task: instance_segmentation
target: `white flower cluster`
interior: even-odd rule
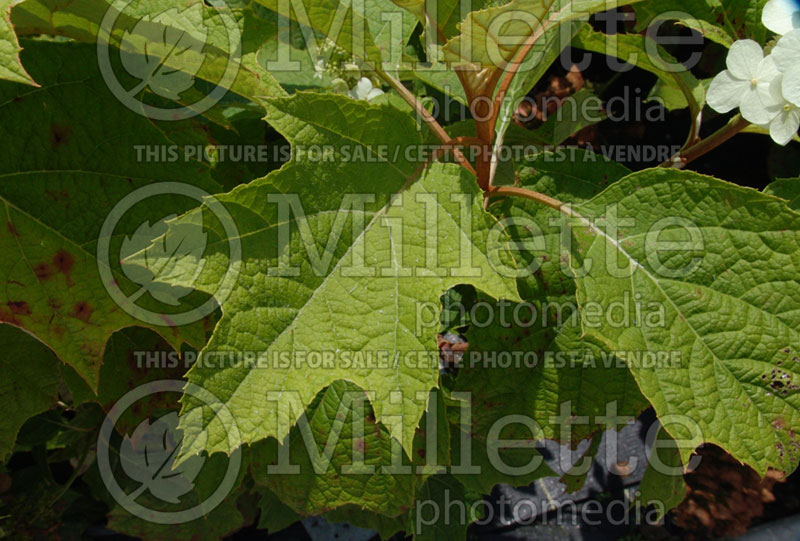
[[[366,77],[361,77],[352,87],[343,79],[339,78],[332,80],[333,90],[335,93],[344,94],[356,100],[361,100],[370,101],[379,96],[384,94],[382,89],[374,87],[372,80]]]
[[[781,37],[769,55],[765,56],[761,46],[753,40],[740,40],[735,42],[730,49],[726,62],[728,69],[716,76],[710,85],[707,96],[707,104],[717,112],[726,113],[739,107],[743,119],[751,123],[768,129],[773,140],[778,144],[785,145],[796,135],[800,124],[800,2],[796,0],[769,0],[762,13],[762,21],[767,28]]]
[[[369,101],[385,93],[379,87],[375,86],[375,81],[362,74],[369,73],[363,66],[359,58],[350,54],[327,37],[319,48],[315,64],[315,78],[322,79],[324,74],[328,74],[332,79],[331,84],[334,92],[347,95],[354,99]]]

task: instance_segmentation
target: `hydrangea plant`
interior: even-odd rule
[[[5,154],[0,163],[0,329],[3,413],[0,420],[0,535],[16,538],[67,537],[97,526],[148,539],[217,539],[251,525],[275,533],[310,515],[371,529],[387,539],[401,532],[419,539],[465,538],[470,523],[521,523],[544,512],[498,519],[483,498],[499,484],[526,486],[542,480],[574,493],[585,484],[604,433],[612,454],[617,430],[652,408],[656,416],[638,494],[618,503],[656,525],[687,495],[683,476],[698,467],[697,447],[713,444],[759,476],[786,477],[800,464],[800,174],[793,160],[769,162],[784,172],[761,191],[690,169],[742,131],[776,155],[797,136],[800,113],[800,18],[796,1],[638,0],[252,0],[83,0],[0,0],[0,134]],[[609,99],[629,73],[648,86]],[[624,158],[602,147],[616,137],[633,138]],[[618,477],[635,468],[622,457],[608,457]],[[641,118],[641,107],[654,107],[668,125]],[[580,52],[605,65],[596,70],[578,59]],[[687,48],[673,41],[689,33],[694,40]],[[622,121],[611,118],[618,107],[631,115]],[[670,143],[651,146],[643,134]]]

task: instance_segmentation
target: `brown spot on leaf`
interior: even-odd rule
[[[50,139],[52,148],[56,150],[60,147],[68,142],[71,137],[72,129],[68,126],[57,124],[52,124],[50,131]]]
[[[30,315],[31,313],[30,307],[26,301],[8,301],[7,305],[11,312],[18,315]]]
[[[61,249],[54,255],[53,260],[53,264],[58,270],[60,272],[68,276],[70,275],[74,266],[75,260],[74,256],[65,250]]]
[[[104,345],[102,344],[96,343],[82,342],[79,347],[80,351],[85,355],[89,357],[95,358],[99,358],[102,354]]]
[[[19,326],[19,322],[16,317],[14,313],[8,308],[4,307],[0,307],[0,323],[7,323]]]
[[[13,236],[18,237],[20,236],[18,231],[14,224],[9,221],[8,223],[7,221],[7,229]]]
[[[93,311],[90,305],[84,301],[80,301],[74,305],[72,315],[77,318],[87,323]]]
[[[47,280],[52,277],[54,272],[52,268],[49,264],[43,262],[36,265],[33,270],[37,278],[41,281]]]
[[[61,190],[47,189],[45,191],[45,195],[54,201],[59,202],[68,202],[69,198],[69,194],[66,190]]]

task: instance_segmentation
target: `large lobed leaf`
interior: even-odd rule
[[[787,472],[794,470],[800,457],[800,359],[800,217],[779,199],[693,173],[650,169],[625,178],[591,200],[572,209],[581,216],[573,219],[573,259],[576,267],[591,260],[591,269],[577,274],[579,305],[594,304],[603,314],[623,304],[631,325],[613,325],[605,317],[583,326],[587,335],[625,358],[644,395],[651,401],[668,432],[677,439],[684,464],[696,446],[704,442],[714,442],[764,475],[769,466]],[[648,323],[635,306],[662,306],[665,314],[663,324]],[[669,361],[652,366],[638,361],[636,355],[644,352],[660,354]]]
[[[121,53],[123,67],[113,68],[137,77],[136,83],[149,83],[150,90],[170,99],[177,88],[190,105],[204,96],[194,96],[186,89],[197,79],[213,85],[222,84],[237,94],[251,100],[264,96],[277,96],[285,94],[280,86],[258,58],[263,43],[274,40],[274,33],[269,33],[249,11],[211,8],[200,0],[166,2],[150,0],[138,0],[125,4],[121,12],[116,11],[114,3],[107,0],[88,0],[64,3],[57,0],[26,0],[14,7],[11,17],[16,33],[21,36],[44,34],[65,37],[88,43],[107,43],[113,48],[110,57]],[[166,85],[158,85],[159,79],[170,78]]]
[[[416,330],[417,308],[427,302],[436,306],[443,291],[459,283],[469,283],[498,298],[518,299],[514,279],[501,276],[493,266],[508,257],[501,232],[495,254],[486,254],[489,230],[495,222],[482,211],[476,181],[454,165],[433,164],[418,177],[421,165],[405,152],[422,141],[412,118],[388,106],[372,106],[340,96],[299,93],[291,98],[268,101],[268,120],[295,144],[296,158],[281,170],[219,198],[237,221],[243,256],[239,281],[222,307],[224,314],[204,352],[255,352],[268,361],[269,367],[193,367],[188,378],[211,391],[234,412],[245,443],[272,436],[281,440],[317,393],[338,379],[349,381],[369,392],[377,421],[392,427],[392,434],[409,453],[415,428],[427,406],[428,391],[438,385],[438,358],[434,326]],[[186,400],[182,425],[188,436],[182,454],[203,451],[200,435],[208,430],[207,451],[228,450],[223,429],[209,412]],[[226,252],[212,253],[196,285],[212,292],[228,264]],[[377,367],[347,364],[347,355],[390,355],[391,363]],[[309,352],[327,352],[333,363],[324,368],[310,368],[294,361]],[[276,201],[295,192],[304,214],[280,215]],[[334,155],[324,163],[316,163],[301,152],[309,145],[325,145]],[[341,208],[344,193],[369,196],[362,209]],[[364,148],[385,154],[371,163],[351,157]],[[187,286],[177,266],[169,283]],[[276,355],[292,361],[284,367],[274,365]],[[197,211],[181,219],[178,224],[200,218]],[[438,262],[430,259],[434,256],[432,238],[438,243]],[[287,240],[282,238],[282,224],[289,227]],[[145,262],[145,251],[130,262]],[[284,272],[286,265],[296,267],[295,272]]]
[[[29,42],[22,54],[25,64],[43,86],[37,89],[12,83],[0,84],[0,137],[8,152],[0,167],[0,210],[3,214],[0,240],[3,256],[0,266],[0,320],[27,330],[49,346],[63,362],[70,364],[95,391],[106,342],[113,331],[142,323],[119,308],[109,296],[101,280],[96,254],[96,241],[107,215],[118,201],[136,189],[151,182],[192,179],[193,184],[210,192],[219,190],[208,166],[192,160],[184,163],[148,162],[137,157],[138,145],[209,144],[204,129],[193,121],[157,125],[125,108],[109,93],[95,64],[95,49],[91,46]],[[179,197],[139,206],[122,220],[110,241],[113,247],[145,221],[155,222],[172,213],[193,207],[190,199]],[[203,322],[180,328],[168,326],[166,319],[163,326],[151,325],[177,348],[185,340],[199,346],[204,340]],[[121,287],[132,285],[121,273],[115,275]]]

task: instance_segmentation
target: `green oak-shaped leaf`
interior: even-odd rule
[[[258,528],[262,530],[266,530],[271,534],[281,531],[301,519],[300,515],[296,513],[288,506],[271,490],[265,486],[256,486],[255,490],[260,496],[258,504],[260,513],[259,515]]]
[[[36,86],[35,82],[27,72],[20,61],[19,56],[20,47],[10,19],[11,8],[23,0],[0,0],[0,58],[2,58],[2,66],[0,66],[0,78],[22,83]]]
[[[670,109],[690,107],[693,115],[699,114],[705,102],[705,88],[697,78],[659,45],[650,36],[629,34],[611,35],[596,31],[587,23],[583,23],[571,44],[575,47],[615,57],[656,75],[659,79],[659,83],[680,92],[680,98],[664,105]]]
[[[611,353],[592,343],[582,340],[576,313],[570,314],[570,303],[549,302],[545,299],[530,305],[548,310],[547,318],[555,319],[557,309],[567,318],[566,324],[542,328],[539,317],[532,326],[503,328],[498,322],[487,328],[471,329],[467,336],[470,343],[464,373],[459,375],[457,390],[472,393],[473,437],[484,439],[493,427],[500,428],[508,415],[523,415],[537,423],[535,431],[523,424],[514,424],[504,431],[504,439],[552,439],[575,446],[598,431],[610,428],[619,428],[632,421],[648,406],[624,364]],[[506,311],[510,315],[517,306],[509,303]],[[526,307],[518,312],[530,316],[530,310]]]
[[[124,88],[130,91],[147,82],[157,73],[161,79],[169,79],[169,85],[155,85],[156,94],[175,99],[198,78],[212,86],[220,84],[242,97],[254,100],[260,97],[284,95],[284,91],[258,58],[261,46],[274,40],[274,35],[263,34],[264,28],[257,24],[250,13],[232,9],[215,10],[200,0],[187,1],[139,0],[124,4],[121,14],[114,11],[111,0],[88,0],[64,3],[58,0],[26,0],[13,9],[11,18],[18,36],[46,34],[66,37],[82,42],[95,43],[99,40],[110,44],[109,56],[114,73]],[[160,38],[165,42],[176,41],[182,44],[169,54],[153,55],[154,41]],[[183,95],[186,105],[199,101],[204,95],[194,95],[187,90]],[[106,22],[113,24],[113,32],[101,31],[107,13],[111,14]],[[113,59],[120,56],[125,66],[117,66]],[[132,76],[130,81],[124,78],[126,71]],[[146,70],[149,65],[153,74]]]
[[[405,453],[386,427],[377,422],[365,392],[351,383],[336,381],[317,395],[280,446],[273,437],[251,446],[254,459],[251,467],[256,484],[266,489],[262,501],[266,512],[274,513],[288,506],[289,514],[303,516],[333,513],[339,517],[353,515],[351,519],[336,518],[361,524],[373,514],[379,514],[380,529],[402,525],[413,504],[413,495],[431,475],[444,471],[450,460],[450,434],[446,410],[441,392],[433,391],[428,409],[414,435],[414,450],[410,456]],[[284,516],[265,516],[263,525],[272,530],[285,525]],[[280,494],[279,503],[269,494]]]
[[[796,210],[800,210],[800,178],[792,178],[790,179],[778,179],[771,183],[764,189],[764,193],[778,197],[786,200],[789,207]]]
[[[549,31],[555,26],[573,20],[586,20],[591,14],[637,2],[641,0],[514,0],[499,6],[490,7],[470,13],[460,25],[460,34],[447,41],[443,48],[446,60],[467,66],[505,68],[506,63],[512,62],[521,48],[533,37],[539,39],[545,32],[545,28]],[[565,42],[569,41],[571,34],[567,32]]]
[[[450,474],[441,474],[429,478],[416,495],[415,504],[410,514],[407,533],[413,533],[413,539],[422,541],[433,540],[461,540],[467,538],[467,526],[482,517],[485,507],[480,503],[482,499],[481,493],[468,490],[456,477]]]
[[[255,459],[252,468],[255,480],[280,496],[280,500],[301,516],[313,515],[351,505],[389,517],[400,515],[411,507],[413,494],[424,479],[385,427],[377,423],[364,391],[346,381],[337,381],[317,395],[286,439],[278,446],[277,441],[271,438],[252,447]],[[442,422],[442,436],[449,438],[447,423]],[[416,456],[417,465],[422,461]]]
[[[118,532],[144,539],[172,539],[182,541],[210,541],[223,538],[248,525],[242,509],[239,505],[239,499],[248,491],[242,483],[247,473],[246,452],[233,489],[218,505],[198,518],[177,524],[159,524],[131,513],[113,500],[101,483],[96,489],[112,507],[108,515],[108,526]],[[229,466],[227,457],[220,453],[207,458],[190,491],[182,495],[178,503],[173,503],[156,496],[146,490],[134,500],[149,510],[167,513],[176,513],[206,504],[214,496],[224,477]],[[114,473],[119,478],[127,494],[133,493],[137,483],[133,482],[129,487],[124,472],[118,471]]]
[[[59,380],[58,361],[49,349],[29,335],[8,325],[0,324],[0,341],[3,345],[3,351],[0,357],[0,366],[4,374],[0,388],[0,399],[4,405],[4,413],[0,420],[0,459],[5,461],[13,448],[17,433],[27,419],[50,408],[55,402],[58,396],[58,384]]]
[[[732,19],[727,11],[736,4],[740,6],[751,0],[725,2],[725,7],[720,0],[690,0],[679,4],[671,0],[651,0],[634,5],[636,24],[634,30],[639,33],[650,27],[656,30],[656,26],[668,21],[672,21],[701,33],[706,38],[726,47],[730,47],[735,40],[741,37],[740,32],[741,28],[735,28],[734,24],[740,25],[746,21]],[[763,29],[757,29],[756,26],[762,26],[759,21],[747,31],[763,32]]]
[[[208,389],[232,410],[246,443],[272,436],[281,440],[316,394],[337,379],[348,380],[368,392],[378,421],[388,426],[409,453],[415,428],[428,403],[428,391],[438,385],[438,355],[435,337],[441,293],[459,283],[471,284],[496,298],[518,299],[514,280],[499,273],[510,261],[505,237],[492,218],[482,211],[475,179],[454,165],[435,164],[424,170],[415,158],[421,138],[411,117],[389,106],[373,106],[341,96],[298,93],[291,98],[268,100],[268,121],[294,143],[295,159],[281,170],[219,198],[235,219],[242,245],[239,281],[222,307],[223,316],[203,354],[249,353],[259,358],[258,364],[198,363],[189,374],[190,380]],[[208,430],[208,450],[228,450],[223,428],[210,412],[187,399],[184,404],[185,455],[203,450],[192,441]],[[214,253],[215,246],[228,245],[209,234],[210,254],[196,284],[203,291],[213,291],[229,263],[226,253]],[[302,359],[310,354],[327,356],[327,364],[313,368]],[[432,324],[417,327],[420,307],[433,311]],[[168,283],[182,285],[181,268],[175,268]],[[193,212],[173,225],[202,218],[201,212]],[[325,149],[327,158],[309,152],[315,148]],[[142,263],[148,258],[145,252],[136,255]]]
[[[209,139],[200,125],[190,121],[155,123],[123,107],[108,90],[97,67],[95,48],[87,45],[28,42],[22,53],[23,62],[43,86],[35,89],[15,83],[0,83],[0,139],[8,152],[0,165],[0,243],[3,255],[0,267],[0,320],[25,329],[46,344],[96,391],[105,343],[114,331],[142,323],[123,311],[110,297],[100,277],[96,246],[102,226],[115,204],[136,189],[154,182],[184,179],[212,194],[220,187],[211,177],[209,165],[193,161],[169,163],[145,160],[137,149],[150,145],[209,144]],[[182,195],[149,200],[149,204],[136,205],[120,220],[110,241],[110,254],[144,222],[155,223],[170,214],[184,212],[200,203]],[[203,322],[181,328],[171,327],[151,325],[176,347],[186,340],[198,346],[204,342]],[[132,293],[138,288],[127,280],[113,260],[109,262],[120,287]],[[154,303],[146,306],[162,313]],[[142,303],[154,301],[143,297]]]
[[[552,439],[573,445],[603,429],[624,425],[648,407],[628,369],[610,351],[582,339],[574,282],[559,241],[560,228],[550,221],[558,217],[558,212],[530,201],[515,199],[505,201],[489,208],[498,219],[507,219],[509,235],[523,249],[515,253],[519,268],[530,268],[531,275],[519,278],[518,287],[525,304],[504,303],[485,298],[480,300],[492,307],[493,320],[487,320],[485,311],[477,310],[467,337],[470,346],[456,380],[455,391],[472,395],[472,437],[485,446],[489,431],[500,429],[503,438],[525,440]],[[587,152],[575,149],[570,156],[547,152],[527,160],[517,169],[520,185],[570,203],[586,201],[630,172],[622,166]],[[533,480],[528,475],[509,475],[491,479],[517,485]],[[503,424],[510,416],[523,416],[537,425],[527,425],[520,423]],[[544,240],[537,246],[524,246],[540,234]],[[571,418],[569,422],[557,420],[562,417]]]
[[[673,439],[666,433],[664,429],[660,428],[654,441],[652,442],[653,446],[648,457],[648,463],[639,488],[640,492],[637,501],[646,506],[650,504],[661,505],[659,512],[663,511],[665,513],[678,506],[685,499],[688,487],[683,476],[683,466],[678,448]]]
[[[667,432],[677,440],[684,464],[699,443],[713,442],[764,475],[768,467],[792,472],[800,456],[800,333],[800,217],[780,199],[693,173],[656,169],[634,174],[613,185],[592,200],[573,207],[571,251],[578,285],[578,297],[585,334],[626,360],[643,394],[651,401]],[[648,322],[637,307],[662,306],[665,316],[661,322]],[[587,318],[588,311],[616,316]]]
[[[381,60],[395,64],[400,61],[402,52],[417,23],[416,17],[390,0],[366,0],[362,2],[340,2],[336,0],[296,0],[289,2],[278,0],[255,0],[260,4],[287,19],[291,19],[317,32],[314,42],[306,41],[306,48],[312,51],[315,45],[323,56],[326,42],[331,42],[358,58],[374,62],[380,67]]]

